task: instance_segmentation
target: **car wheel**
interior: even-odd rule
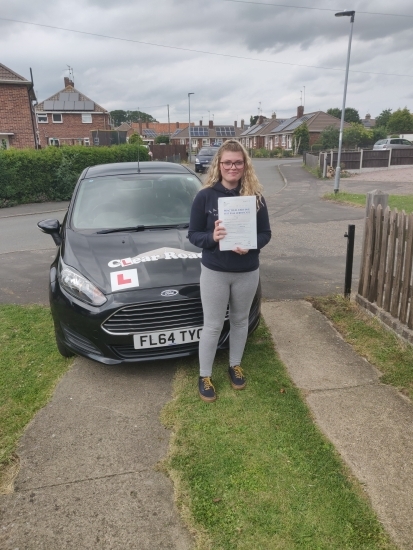
[[[56,345],[60,354],[64,357],[68,358],[71,357],[75,356],[75,353],[74,353],[67,348],[59,339],[55,331],[55,333]]]

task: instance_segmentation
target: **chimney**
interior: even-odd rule
[[[297,107],[297,118],[301,118],[304,114],[304,106],[301,105]]]
[[[237,121],[234,121],[234,127],[236,130],[237,126]]]
[[[244,119],[241,119],[241,129],[244,129]]]
[[[148,130],[149,128],[149,124],[148,120],[145,124],[145,126]]]
[[[213,129],[213,120],[209,120],[209,128],[212,129]]]
[[[257,124],[263,124],[264,120],[264,117],[261,115],[260,114]]]
[[[74,87],[74,82],[68,77],[64,77],[64,86],[66,87],[70,85],[70,86]]]
[[[199,121],[199,126],[202,126],[202,120]]]
[[[366,121],[367,120],[370,120],[371,118],[371,116],[368,112],[365,116]]]
[[[179,129],[180,125],[180,123],[178,122],[176,122],[176,129]]]
[[[272,119],[276,119],[276,114],[274,111],[272,114]]]

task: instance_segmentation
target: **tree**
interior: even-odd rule
[[[398,134],[407,133],[413,133],[413,116],[407,108],[406,106],[404,109],[399,109],[390,115],[388,122],[387,129],[390,134],[394,133]]]
[[[293,143],[296,143],[294,148],[296,153],[302,154],[303,150],[307,151],[309,150],[310,136],[307,124],[303,123],[293,131]]]
[[[351,126],[343,130],[343,143],[345,147],[349,148],[366,147],[372,144],[373,137],[373,133],[369,130],[365,128],[362,124],[352,123],[351,122]]]
[[[387,127],[388,122],[391,115],[392,109],[389,108],[384,110],[376,117],[375,122],[375,126],[378,127]]]
[[[259,115],[252,116],[251,114],[250,119],[250,125],[252,126],[256,124],[257,124],[259,117]]]
[[[110,112],[111,117],[115,126],[118,126],[124,122],[158,122],[152,116],[146,113],[137,110],[133,111],[127,110],[129,111],[121,110],[115,110]]]
[[[130,144],[134,144],[143,145],[143,140],[142,138],[139,134],[135,133],[129,137],[128,143]]]
[[[345,122],[351,123],[352,122],[357,123],[361,123],[361,119],[360,118],[359,113],[356,109],[348,107],[345,110],[345,114],[344,118]],[[327,113],[337,118],[341,119],[341,113],[342,113],[341,109],[337,108],[331,108],[327,110]]]
[[[168,144],[170,143],[170,139],[168,135],[160,135],[155,138],[155,143],[157,144],[161,144],[163,143]]]
[[[327,126],[321,133],[317,143],[319,143],[323,149],[333,149],[338,148],[339,140],[339,129],[332,126]]]

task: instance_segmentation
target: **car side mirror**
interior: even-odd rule
[[[62,241],[60,234],[60,230],[61,226],[59,221],[56,219],[46,219],[48,220],[43,220],[37,223],[37,225],[40,229],[42,231],[47,234],[51,235],[56,245],[59,246],[61,245]]]

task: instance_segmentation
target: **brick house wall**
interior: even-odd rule
[[[28,89],[25,84],[10,83],[4,84],[0,84],[0,132],[14,134],[6,136],[0,136],[0,143],[2,138],[8,139],[9,147],[20,148],[36,148],[35,131],[35,121]]]
[[[38,122],[39,136],[41,147],[45,147],[49,145],[49,138],[58,139],[60,146],[64,144],[69,145],[84,144],[85,138],[89,139],[90,145],[94,145],[90,132],[93,130],[107,130],[111,129],[109,122],[109,115],[104,113],[91,113],[92,123],[86,123],[82,122],[82,113],[55,112],[54,114],[61,114],[62,118],[62,122],[53,122],[53,113],[49,112],[45,112],[41,115],[47,115],[48,123]]]

